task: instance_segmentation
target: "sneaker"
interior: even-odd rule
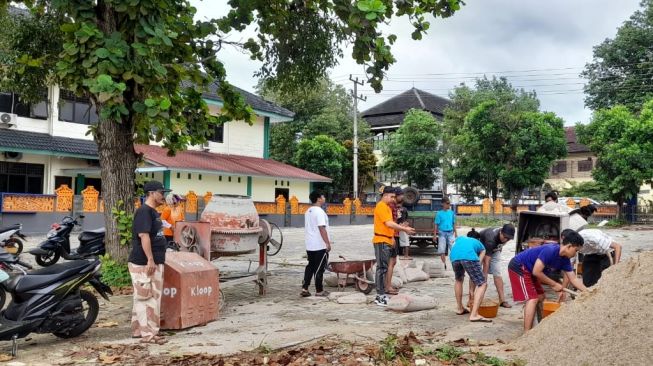
[[[374,302],[376,305],[384,307],[388,306],[388,299],[386,295],[377,295]]]

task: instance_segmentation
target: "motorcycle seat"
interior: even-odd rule
[[[0,228],[0,233],[3,233],[12,230],[16,230],[20,229],[20,224],[15,224],[13,225]]]
[[[18,276],[11,280],[6,284],[10,291],[21,292],[26,292],[35,289],[45,287],[60,280],[77,275],[85,268],[95,266],[94,262],[83,260],[76,260],[57,264],[32,271],[27,274],[22,276]]]
[[[99,238],[105,236],[105,229],[103,226],[102,228],[91,230],[84,231],[78,236],[79,241],[88,241]]]

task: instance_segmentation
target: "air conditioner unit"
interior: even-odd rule
[[[0,116],[0,128],[8,128],[15,127],[17,123],[17,115],[12,113],[1,113]]]
[[[5,158],[6,159],[19,160],[22,158],[23,154],[19,152],[11,152],[7,151],[3,154]]]

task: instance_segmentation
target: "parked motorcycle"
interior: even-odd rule
[[[20,260],[18,256],[12,254],[1,248],[0,249],[0,271],[4,271],[7,275],[16,274],[27,274],[26,271],[32,269],[31,265]],[[7,296],[7,291],[3,283],[0,283],[0,309],[3,309],[6,302]]]
[[[0,313],[0,341],[12,340],[12,356],[16,355],[17,339],[25,337],[31,333],[50,333],[61,338],[72,338],[80,335],[90,328],[95,321],[99,311],[99,305],[96,296],[91,292],[79,288],[88,283],[104,298],[108,301],[108,295],[113,295],[110,288],[102,282],[100,272],[101,264],[99,260],[77,260],[53,265],[24,274],[15,275],[4,281],[2,285],[12,296],[12,301],[5,310]]]
[[[22,230],[22,224],[13,224],[15,225],[0,228],[0,247],[4,248],[8,252],[12,254],[20,254],[23,249],[23,243],[21,239],[25,240],[26,236],[19,232]]]
[[[36,262],[40,265],[46,267],[54,264],[62,257],[67,260],[73,260],[90,258],[105,254],[105,246],[104,242],[105,232],[105,228],[96,229],[96,230],[83,231],[78,237],[80,244],[78,248],[71,250],[70,245],[70,234],[74,227],[79,225],[78,220],[66,215],[60,224],[53,224],[52,229],[46,236],[46,240],[39,244],[38,248],[30,250],[29,253],[35,256]],[[83,216],[78,217],[83,219]]]

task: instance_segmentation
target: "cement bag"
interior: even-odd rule
[[[365,295],[359,292],[351,294],[349,294],[345,296],[338,297],[336,300],[337,303],[342,304],[362,304],[367,302],[367,299]]]
[[[432,309],[437,306],[435,299],[430,297],[420,296],[414,296],[401,294],[392,297],[388,302],[388,308],[395,311],[404,312],[411,312],[415,311]]]
[[[403,282],[400,277],[394,276],[393,276],[391,280],[391,286],[397,289],[401,288],[403,286]]]
[[[416,268],[406,268],[405,271],[407,279],[407,282],[411,282],[424,281],[428,280],[430,277],[428,274],[421,270]]]
[[[403,283],[407,283],[408,282],[408,278],[406,272],[406,270],[403,265],[401,265],[398,263],[394,268],[393,272],[393,276],[395,276],[399,277],[402,281]]]
[[[422,260],[416,260],[418,261],[414,261],[414,268],[416,268],[426,272],[424,269],[424,268],[426,262]]]
[[[329,287],[337,287],[338,285],[338,279],[336,274],[334,273],[325,273],[323,279],[325,285]]]
[[[587,227],[589,223],[578,214],[574,214],[570,216],[569,221],[569,228],[578,232],[579,231]]]
[[[330,292],[327,298],[332,301],[336,301],[337,299],[341,297],[350,295],[352,293],[348,292]]]
[[[423,269],[424,272],[428,274],[430,278],[438,278],[447,277],[446,272],[444,269],[443,264],[439,261],[437,261],[432,262],[424,262]]]

